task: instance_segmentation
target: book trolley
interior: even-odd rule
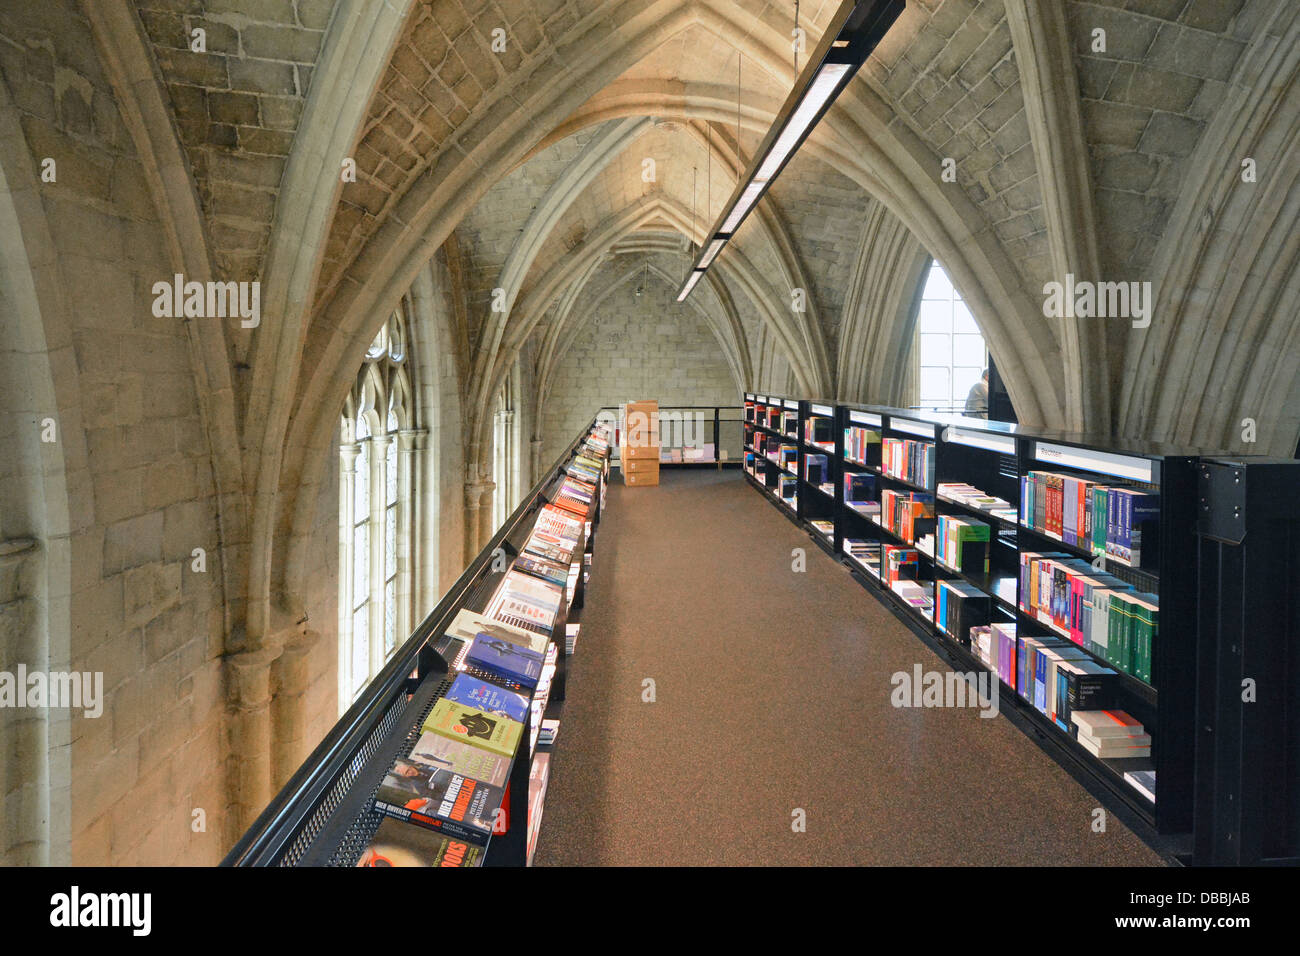
[[[374,805],[376,791],[396,758],[410,754],[425,719],[459,673],[500,681],[466,663],[467,642],[445,634],[460,610],[483,611],[531,531],[541,509],[554,498],[565,477],[564,469],[598,426],[594,420],[570,444],[429,615],[402,646],[224,859],[223,866],[355,866],[385,817]],[[540,816],[530,822],[530,774],[535,756],[551,749],[539,739],[536,710],[530,705],[509,772],[506,795],[480,863],[487,866],[525,866],[531,862],[529,834],[540,825]],[[608,481],[609,461],[606,456],[589,516],[588,531],[575,549],[563,598],[549,637],[555,665],[541,719],[558,719],[565,699],[568,626],[581,620],[587,575]]]
[[[1296,493],[1300,488],[1300,462],[1271,462],[1253,485],[1275,489],[1287,505],[1257,506],[1253,566],[1269,568],[1273,609],[1247,616],[1242,584],[1221,580],[1223,566],[1241,576],[1244,566],[1236,553],[1223,554],[1223,542],[1241,544],[1245,526],[1221,530],[1245,509],[1224,503],[1225,469],[1236,468],[1241,487],[1255,464],[1150,445],[1117,448],[1115,443],[979,419],[750,393],[745,395],[745,478],[959,672],[986,672],[999,682],[999,710],[1168,860],[1176,862],[1300,862],[1300,680],[1296,680],[1300,579]],[[1106,710],[1122,710],[1140,722],[1150,739],[1149,756],[1115,757],[1091,752],[1024,668],[1040,660],[1039,646],[1062,647],[1093,671],[1106,671]],[[1084,539],[1077,529],[1117,501],[1131,501],[1132,527],[1123,527],[1124,546]],[[1263,710],[1243,710],[1240,698],[1243,674],[1294,673],[1270,685],[1287,703],[1274,702],[1266,727]],[[1045,559],[1069,568],[1063,595],[1038,576]],[[1139,621],[1122,639],[1087,629],[1117,616]],[[1063,480],[1067,513],[1051,513],[1044,487]],[[1148,628],[1131,614],[1140,604],[1159,613]],[[1277,769],[1266,779],[1260,766],[1242,767],[1252,752]],[[1239,746],[1246,725],[1259,734],[1244,759]],[[1123,604],[1104,605],[1102,588],[1122,589]],[[1243,670],[1241,644],[1251,644],[1257,666]],[[1097,600],[1084,602],[1079,588],[1096,579]],[[1288,532],[1267,521],[1285,507]]]

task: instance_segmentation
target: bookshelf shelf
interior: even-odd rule
[[[1179,729],[1188,726],[1189,693],[1160,693],[1165,684],[1191,680],[1186,660],[1179,660],[1178,642],[1159,638],[1194,626],[1194,590],[1189,573],[1170,584],[1174,560],[1190,560],[1196,506],[1191,493],[1195,454],[1115,453],[1068,436],[1028,433],[1017,426],[889,408],[800,400],[798,473],[803,476],[808,455],[824,455],[833,495],[801,478],[815,493],[802,492],[793,511],[815,536],[833,542],[835,556],[869,591],[897,610],[921,638],[952,653],[956,661],[991,673],[1007,688],[1008,716],[1074,773],[1156,836],[1186,833],[1190,824],[1192,743]],[[990,653],[987,630],[996,624],[1003,640],[1011,639],[1016,658],[1084,661],[1109,696],[1103,708],[1128,711],[1152,737],[1150,756],[1119,760],[1096,758],[1076,738],[1073,722],[1064,728],[1040,690],[1029,700],[1014,685],[1030,679],[1013,668],[1008,676],[979,656]],[[1019,521],[1022,483],[1029,474],[1039,496],[1059,469],[1065,469],[1072,489],[1087,489],[1079,510],[1052,512],[1055,522],[1090,520],[1093,488],[1123,496],[1159,495],[1158,521],[1144,516],[1143,543],[1156,553],[1151,567],[1128,568],[1108,557],[1104,569],[1092,566],[1091,548],[1072,545]],[[1151,642],[1127,647],[1119,665],[1077,642],[1084,635],[1077,621],[1075,634],[1023,607],[1029,580],[1060,602],[1083,577],[1123,594],[1151,595],[1160,617],[1147,636],[1135,630],[1131,639]],[[1123,777],[1130,770],[1156,770],[1158,802],[1154,805]],[[834,446],[807,440],[811,418],[831,421]],[[912,529],[912,539],[890,529],[878,511],[886,491],[896,525]],[[758,408],[774,407],[787,415],[792,399],[768,395]],[[979,650],[957,622],[986,632]],[[891,572],[907,583],[891,587],[885,574],[887,555],[892,556]],[[981,569],[972,573],[947,562],[956,547],[963,566]],[[832,523],[834,535],[812,529],[812,520]],[[1150,647],[1150,664],[1138,658],[1138,647]],[[1138,668],[1151,667],[1150,683],[1137,674]],[[870,501],[876,514],[853,507]],[[942,596],[948,618],[938,618]],[[941,484],[954,492],[938,495]]]

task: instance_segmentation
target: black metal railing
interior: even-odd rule
[[[412,686],[424,677],[433,656],[432,648],[478,584],[490,571],[495,553],[547,501],[546,494],[560,477],[562,468],[589,432],[594,420],[586,425],[548,468],[485,547],[366,688],[225,857],[222,866],[275,866],[293,863],[329,819],[379,739],[388,736],[395,708],[399,710]]]
[[[659,410],[659,438],[661,450],[661,465],[739,463],[742,459],[744,411],[743,406],[707,405],[660,405]],[[597,420],[608,422],[618,429],[618,407],[608,406],[600,409]]]

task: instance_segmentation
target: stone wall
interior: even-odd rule
[[[161,224],[81,10],[70,0],[0,7],[0,72],[28,153],[12,142],[5,150],[5,178],[10,190],[38,179],[44,158],[55,159],[56,179],[39,183],[39,202],[18,225],[32,268],[51,271],[62,294],[42,299],[40,317],[50,350],[72,346],[54,366],[57,438],[48,454],[62,457],[72,504],[46,501],[45,508],[72,511],[68,538],[42,541],[52,596],[67,592],[71,618],[67,633],[51,618],[49,641],[68,641],[65,660],[51,653],[48,666],[104,673],[105,707],[97,720],[72,712],[68,748],[50,759],[67,762],[62,784],[55,773],[49,796],[52,831],[71,830],[50,840],[52,861],[69,852],[72,864],[215,864],[225,852],[221,658],[225,624],[212,470],[184,322],[152,317],[150,285],[172,274]],[[192,567],[195,548],[206,550],[204,570]],[[195,808],[205,811],[202,831],[192,828]],[[38,258],[41,241],[52,243],[48,258]]]
[[[548,398],[540,412],[543,440],[542,467],[546,467],[599,408],[639,399],[657,399],[661,405],[740,405],[742,391],[732,376],[717,339],[693,306],[675,303],[675,292],[651,274],[646,292],[640,298],[634,294],[639,278],[623,284],[598,305],[556,369]]]

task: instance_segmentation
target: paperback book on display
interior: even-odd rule
[[[408,759],[413,763],[426,767],[430,772],[441,769],[479,780],[494,786],[504,787],[508,777],[510,762],[509,758],[469,744],[465,742],[429,732],[420,735]]]
[[[486,682],[467,674],[461,673],[456,676],[449,690],[444,695],[446,699],[514,720],[522,722],[528,711],[529,697]],[[474,658],[474,647],[481,641],[493,641],[494,639],[482,635],[472,644],[468,660],[477,663]],[[506,646],[519,653],[533,653],[508,642]]]
[[[356,863],[357,867],[373,868],[390,867],[474,867],[481,865],[484,849],[479,846],[386,817],[380,824],[373,838]]]
[[[473,642],[466,657],[467,662],[488,672],[530,688],[536,688],[542,673],[543,656],[526,648],[479,635]]]
[[[569,574],[566,566],[542,557],[524,554],[515,559],[513,566],[523,572],[553,585],[562,587],[567,583]]]
[[[477,747],[507,758],[512,757],[518,746],[523,728],[521,723],[471,707],[464,706],[443,698],[436,703],[422,726],[422,731],[436,734]]]
[[[512,569],[503,578],[488,606],[487,613],[490,617],[513,626],[549,636],[563,599],[563,590],[538,579]]]
[[[539,653],[543,652],[549,642],[548,637],[492,619],[482,614],[468,610],[461,609],[445,632],[446,635],[470,644],[478,635],[484,635],[529,648]]]
[[[504,789],[441,768],[430,773],[424,765],[413,762],[406,758],[398,758],[376,792],[375,807],[387,816],[434,830],[447,836],[485,846],[491,834],[494,811],[501,805]]]

